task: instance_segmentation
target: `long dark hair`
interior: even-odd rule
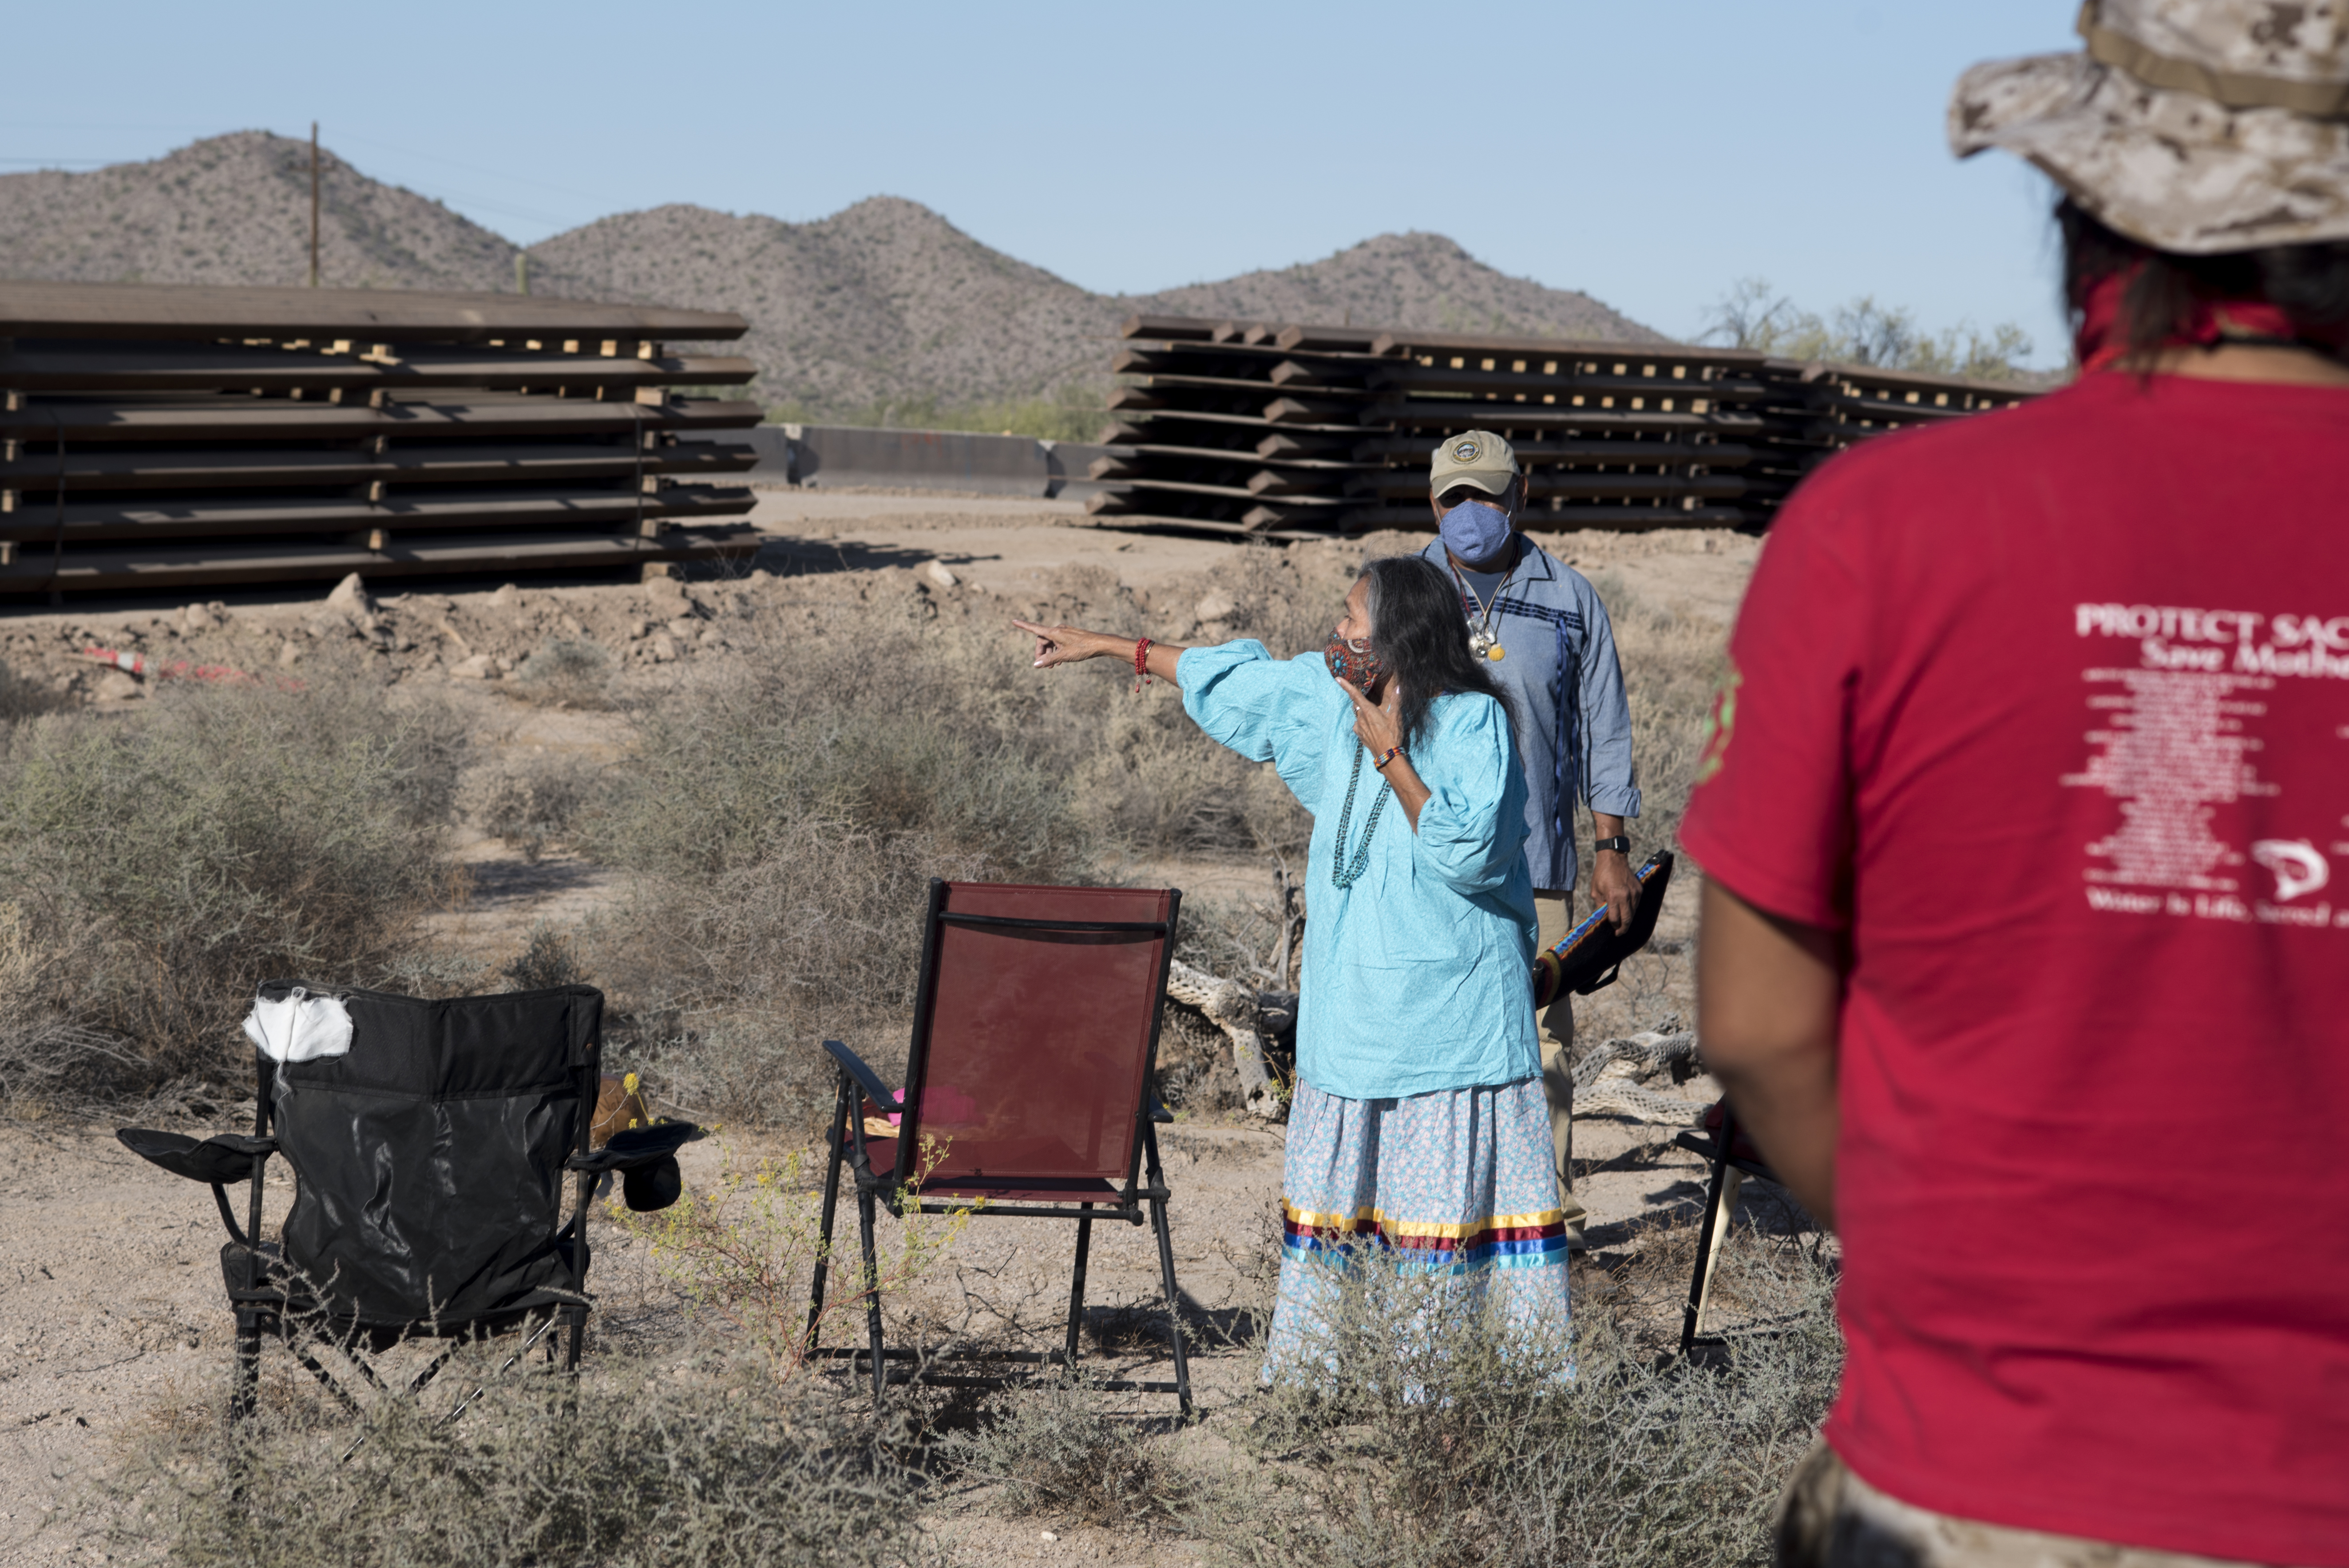
[[[2122,298],[2121,318],[2130,354],[2137,356],[2158,348],[2186,325],[2198,303],[2226,300],[2263,301],[2283,310],[2310,346],[2343,358],[2349,335],[2349,241],[2268,247],[2210,256],[2160,251],[2120,235],[2067,197],[2055,208],[2055,218],[2064,248],[2064,304],[2074,313],[2083,308],[2089,286],[2100,278],[2135,270]]]
[[[1446,693],[1478,693],[1495,698],[1514,730],[1515,717],[1507,694],[1468,647],[1469,629],[1458,589],[1442,570],[1421,555],[1376,558],[1365,563],[1361,575],[1367,583],[1371,650],[1387,667],[1389,679],[1399,682],[1402,730],[1406,748],[1421,738],[1434,698]]]

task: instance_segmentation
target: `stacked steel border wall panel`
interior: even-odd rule
[[[1099,522],[1294,539],[1428,524],[1428,455],[1443,437],[1477,427],[1507,436],[1528,471],[1530,522],[1548,529],[1764,528],[1792,485],[1832,451],[1885,429],[2005,406],[2031,394],[2016,387],[1846,366],[1801,365],[1751,352],[1663,344],[1613,344],[1141,315],[1123,325],[1105,456],[1090,471],[1105,488],[1087,504]]]
[[[1529,522],[1539,528],[1636,531],[1672,526],[1761,528],[1793,480],[1776,459],[1775,438],[1798,434],[1800,418],[1778,408],[1780,383],[1761,354],[1674,346],[1544,342],[1508,338],[1387,335],[1373,346],[1394,361],[1369,413],[1383,432],[1359,450],[1379,458],[1374,502],[1352,514],[1355,527],[1429,526],[1428,456],[1445,436],[1471,427],[1495,430],[1512,442],[1527,474]]]
[[[88,590],[606,566],[747,556],[756,549],[747,487],[700,482],[748,473],[756,452],[709,435],[755,426],[760,407],[704,392],[750,380],[752,363],[707,349],[746,330],[740,316],[511,295],[329,290],[0,283],[0,597]]]
[[[1833,452],[1873,435],[1921,424],[1930,424],[2011,406],[2036,395],[2033,390],[2008,384],[1851,365],[1813,363],[1786,367],[1799,393],[1798,406],[1809,415],[1800,438],[1807,449],[1803,467],[1814,467]]]
[[[1089,474],[1108,487],[1089,500],[1088,509],[1099,521],[1281,538],[1312,537],[1353,530],[1347,518],[1363,503],[1353,486],[1372,477],[1379,464],[1355,455],[1370,428],[1365,416],[1385,359],[1371,351],[1377,333],[1143,315],[1124,322],[1112,369],[1123,381],[1109,397],[1112,422],[1100,438],[1118,450],[1091,465]]]

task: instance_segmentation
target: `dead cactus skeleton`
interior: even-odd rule
[[[1286,1099],[1273,1076],[1265,1049],[1262,1030],[1267,1023],[1265,1001],[1275,1000],[1239,982],[1221,978],[1176,960],[1170,962],[1167,994],[1174,1001],[1194,1007],[1227,1036],[1247,1109],[1255,1116],[1277,1120],[1285,1109]]]
[[[1576,1067],[1572,1075],[1575,1089],[1573,1107],[1575,1116],[1616,1115],[1644,1122],[1677,1125],[1692,1124],[1701,1108],[1691,1101],[1640,1088],[1641,1082],[1669,1072],[1676,1084],[1702,1070],[1694,1033],[1649,1031],[1633,1037],[1610,1039],[1593,1048]]]

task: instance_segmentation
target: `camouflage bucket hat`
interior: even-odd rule
[[[2021,155],[2056,181],[2081,207],[2127,237],[2158,249],[2198,255],[2349,238],[2349,4],[2273,0],[2085,0],[2077,23],[2086,51],[1986,63],[1967,70],[1955,89],[1947,118],[1950,142],[1960,158],[1998,146]]]

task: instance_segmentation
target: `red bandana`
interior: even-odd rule
[[[2186,325],[2165,337],[2163,344],[2209,346],[2227,337],[2250,337],[2282,342],[2307,339],[2308,330],[2280,307],[2262,301],[2239,300],[2195,301]],[[2105,368],[2131,351],[2122,327],[2121,310],[2124,292],[2136,273],[2131,269],[2102,275],[2088,284],[2081,305],[2081,319],[2075,336],[2075,354],[2083,375]]]

